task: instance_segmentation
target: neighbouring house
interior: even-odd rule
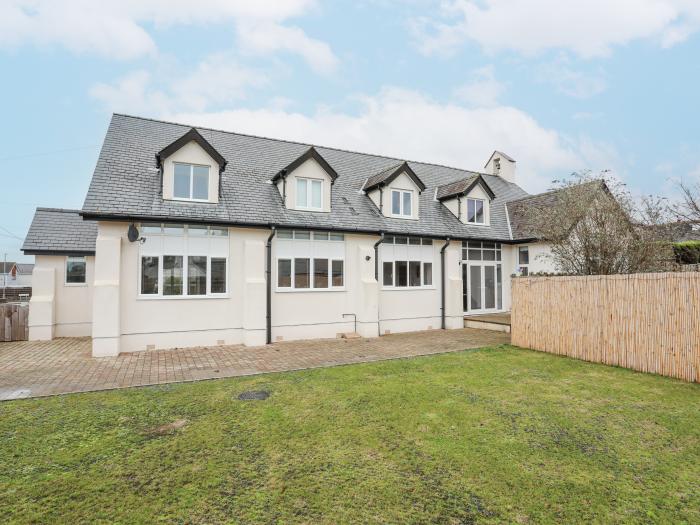
[[[0,261],[0,287],[10,286],[11,280],[11,269],[17,264],[13,261]]]
[[[59,336],[92,336],[95,357],[148,349],[229,344],[257,345],[275,341],[331,337],[355,331],[366,338],[396,332],[462,327],[464,315],[510,310],[510,274],[551,270],[544,246],[519,224],[519,210],[532,197],[516,184],[515,160],[495,150],[481,173],[449,167],[115,114],[111,120],[82,210],[38,208],[22,250],[35,256],[34,291],[30,308],[30,339],[49,339]]]

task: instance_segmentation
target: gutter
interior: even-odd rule
[[[449,236],[440,251],[441,261],[441,328],[446,330],[445,298],[446,284],[445,266],[445,252],[451,242]]]
[[[276,227],[271,225],[271,232],[266,242],[266,344],[271,344],[272,340],[272,318],[271,305],[272,291],[271,280],[272,274],[271,270],[272,260],[272,241],[276,233]]]

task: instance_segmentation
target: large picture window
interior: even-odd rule
[[[330,291],[343,289],[345,282],[344,272],[345,246],[344,242],[345,238],[343,233],[302,230],[279,230],[276,235],[275,249],[277,264],[277,291],[303,291],[307,290]]]
[[[344,286],[344,260],[339,260],[312,258],[296,258],[292,259],[277,259],[277,289],[315,289],[320,290],[334,288],[340,288]],[[333,269],[330,273],[328,268]]]
[[[409,288],[432,287],[433,283],[433,240],[428,238],[397,236],[387,236],[381,246],[382,270],[381,283],[384,288],[411,289]]]
[[[174,176],[173,197],[177,199],[201,201],[207,201],[209,198],[209,166],[205,166],[181,163],[174,163]]]
[[[65,284],[86,284],[86,261],[85,257],[67,257],[66,262],[66,269]]]
[[[169,298],[188,297],[213,297],[227,294],[228,229],[215,226],[147,223],[141,225],[140,232],[145,238],[139,264],[139,295],[146,297],[165,297]]]

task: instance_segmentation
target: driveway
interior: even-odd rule
[[[510,334],[476,329],[442,330],[389,335],[370,339],[336,339],[284,342],[258,347],[245,347],[240,345],[147,351],[120,355],[116,357],[91,358],[91,338],[64,338],[42,342],[27,341],[0,343],[0,400],[4,400],[71,393],[239,376],[341,365],[442,353],[508,343]]]

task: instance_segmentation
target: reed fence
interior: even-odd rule
[[[513,278],[512,285],[511,341],[515,345],[589,361],[624,367],[639,371],[659,374],[694,382],[700,381],[700,273],[670,273],[660,273],[602,276]]]

